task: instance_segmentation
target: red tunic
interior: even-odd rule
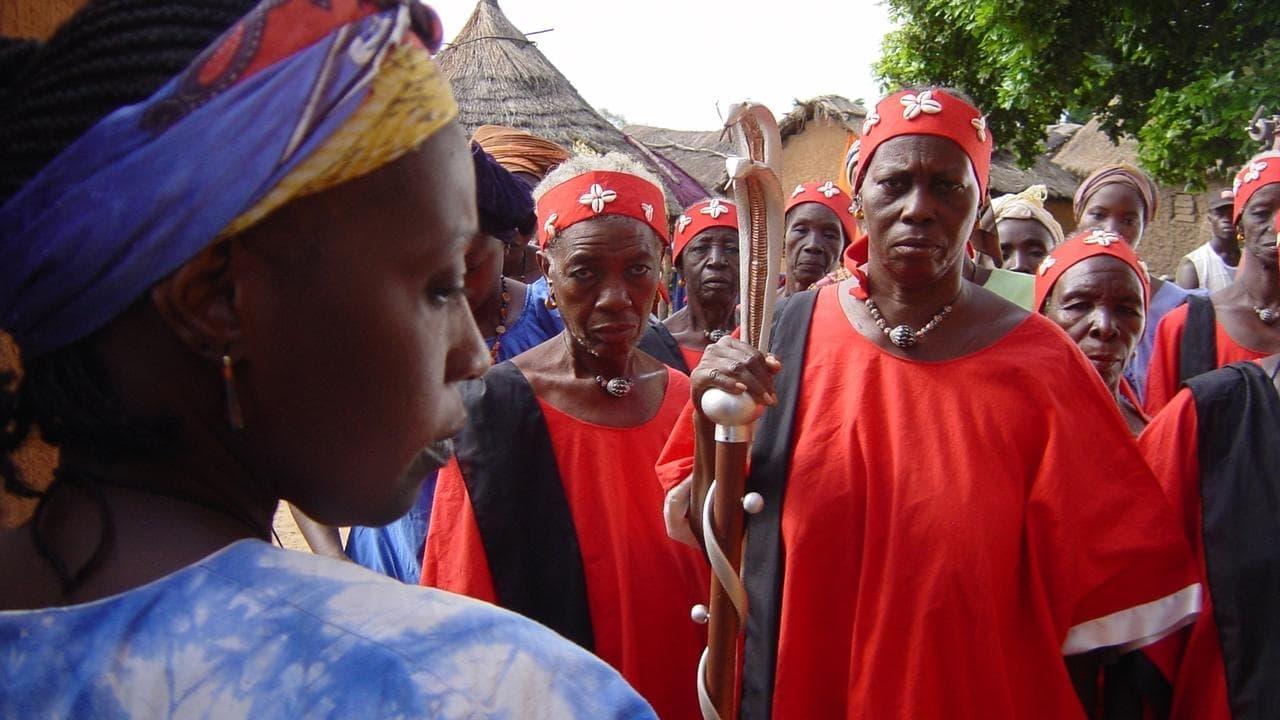
[[[658,414],[641,426],[624,428],[602,426],[581,421],[539,399],[581,549],[596,654],[619,671],[664,719],[699,718],[695,683],[697,663],[705,643],[705,631],[690,620],[690,607],[706,600],[709,583],[705,560],[694,550],[667,538],[661,510],[665,496],[652,467],[690,394],[688,377],[669,368],[666,394]],[[455,460],[440,472],[426,547],[421,583],[492,602],[496,600],[489,568],[464,482]]]
[[[1078,718],[1083,715],[1061,655],[1158,636],[1193,613],[1198,591],[1188,549],[1116,406],[1095,372],[1060,329],[1035,314],[988,348],[947,362],[920,362],[889,355],[852,330],[832,287],[820,290],[811,327],[795,425],[795,441],[781,519],[784,572],[773,718]],[[664,452],[658,475],[668,488],[684,477],[692,463],[692,433],[682,421]],[[1139,607],[1163,597],[1165,605]]]
[[[1201,487],[1201,469],[1199,461],[1199,432],[1195,398],[1189,390],[1182,389],[1146,429],[1139,439],[1139,446],[1163,487],[1191,545],[1202,578],[1207,576],[1204,552]],[[1148,654],[1171,680],[1174,693],[1171,720],[1231,720],[1223,657],[1210,594],[1205,592],[1202,613],[1188,633],[1180,633],[1152,646]]]
[[[1189,311],[1187,304],[1183,304],[1165,315],[1157,328],[1152,357],[1148,370],[1145,398],[1147,414],[1154,416],[1174,397],[1180,387],[1179,374],[1181,354],[1181,343]],[[1216,367],[1222,367],[1233,362],[1256,360],[1269,354],[1240,345],[1228,335],[1220,322],[1215,322],[1216,354]]]
[[[681,345],[680,350],[685,362],[691,373],[697,366],[700,362],[704,353],[704,349],[696,349]]]

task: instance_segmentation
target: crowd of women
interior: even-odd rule
[[[1079,185],[1070,234],[1045,210],[1043,187],[990,199],[989,168],[996,141],[972,99],[949,87],[904,88],[875,103],[837,176],[786,189],[784,267],[770,348],[763,352],[737,338],[740,211],[724,197],[670,209],[660,181],[627,155],[578,155],[513,127],[483,126],[467,142],[450,90],[429,55],[441,43],[439,20],[415,1],[97,0],[44,43],[4,41],[0,78],[0,326],[22,366],[0,376],[0,468],[5,492],[37,501],[26,524],[0,533],[0,708],[0,717],[700,717],[694,679],[707,633],[689,614],[708,595],[708,568],[689,521],[695,449],[714,435],[697,402],[708,389],[748,394],[762,406],[747,483],[765,502],[748,520],[744,568],[749,601],[737,695],[741,718],[1271,718],[1280,714],[1280,380],[1280,153],[1251,157],[1215,207],[1215,234],[1237,238],[1238,269],[1221,278],[1220,238],[1178,270],[1185,285],[1219,283],[1211,295],[1153,276],[1140,258],[1144,230],[1158,212],[1155,184],[1133,166],[1102,166]],[[292,507],[316,554],[273,547],[271,521],[280,500]],[[33,441],[55,445],[61,462],[47,486],[20,459]]]

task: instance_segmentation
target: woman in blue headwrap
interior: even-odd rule
[[[395,583],[350,565],[274,548],[265,542],[279,498],[328,524],[382,524],[406,512],[427,473],[444,462],[463,414],[457,387],[486,367],[485,349],[463,298],[464,251],[476,231],[470,165],[451,94],[425,48],[439,42],[439,24],[425,7],[405,2],[270,0],[253,7],[230,0],[99,0],[18,63],[6,56],[0,118],[0,327],[20,348],[25,375],[0,377],[0,474],[8,491],[33,494],[12,455],[34,429],[60,449],[61,465],[26,526],[0,534],[0,576],[22,579],[0,587],[0,717],[632,717],[652,714],[613,672],[544,629],[480,604]]]

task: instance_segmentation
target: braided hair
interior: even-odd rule
[[[117,109],[147,99],[253,7],[254,0],[94,0],[79,11],[46,42],[0,38],[0,204],[8,200],[54,158],[101,119]],[[40,497],[30,527],[34,544],[59,576],[65,594],[73,592],[102,558],[114,532],[98,479],[65,467],[58,470],[50,487],[41,494],[24,479],[12,457],[36,426],[51,444],[72,446],[103,462],[126,456],[152,457],[171,447],[175,436],[172,421],[132,418],[111,385],[105,365],[94,350],[97,334],[28,362],[21,382],[13,372],[0,372],[0,471],[4,491],[22,497]],[[81,491],[97,505],[104,533],[84,567],[70,569],[51,549],[42,524],[50,497],[69,488]]]

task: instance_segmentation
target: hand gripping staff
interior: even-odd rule
[[[701,507],[701,517],[694,520],[695,533],[700,534],[713,572],[710,590],[710,610],[700,604],[692,610],[695,621],[708,624],[708,644],[698,667],[699,704],[705,720],[728,720],[737,716],[735,684],[740,631],[747,614],[747,593],[740,575],[744,534],[744,511],[754,513],[763,508],[759,494],[743,495],[753,426],[764,410],[746,394],[731,394],[714,388],[705,392],[700,400],[702,413],[715,423],[714,462],[711,449],[696,441],[692,508]],[[734,140],[738,155],[727,160],[727,172],[733,183],[734,201],[739,209],[740,287],[739,325],[742,339],[765,353],[768,346],[782,253],[784,197],[780,183],[781,141],[777,124],[767,107],[746,102],[732,107],[725,125]],[[709,468],[714,467],[714,480],[707,477]]]

